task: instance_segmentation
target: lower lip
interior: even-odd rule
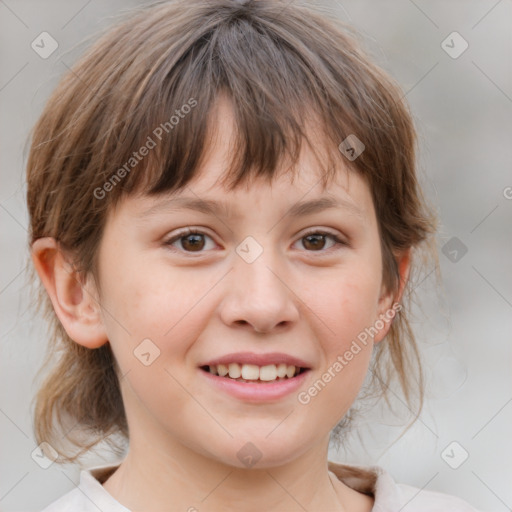
[[[217,376],[203,370],[199,369],[200,373],[204,375],[214,386],[232,396],[241,400],[255,402],[260,402],[278,400],[294,392],[302,385],[310,370],[304,371],[295,377],[267,383],[254,383],[237,381],[229,378]]]

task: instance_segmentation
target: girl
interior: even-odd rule
[[[59,359],[37,393],[34,431],[43,451],[58,462],[73,462],[105,438],[123,459],[119,464],[82,470],[79,486],[48,506],[46,512],[79,510],[126,511],[371,511],[475,510],[457,498],[395,483],[384,469],[331,463],[327,458],[330,436],[342,433],[367,374],[383,399],[394,375],[408,404],[420,414],[422,395],[422,375],[415,341],[407,320],[408,279],[422,253],[433,256],[436,220],[423,198],[415,172],[415,131],[399,87],[360,50],[348,26],[334,25],[311,9],[276,1],[193,0],[160,3],[139,9],[105,34],[59,83],[34,130],[27,172],[32,260],[43,285],[40,299],[53,328],[47,363],[59,350]]]

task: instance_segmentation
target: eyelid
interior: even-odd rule
[[[296,241],[298,241],[310,235],[316,234],[330,237],[334,240],[335,244],[330,248],[326,250],[312,251],[305,251],[309,253],[329,254],[332,249],[336,250],[336,246],[341,246],[350,247],[350,243],[346,239],[346,237],[343,237],[337,233],[323,228],[314,228],[299,236]]]
[[[195,253],[192,251],[185,251],[181,249],[176,249],[171,245],[188,235],[192,234],[196,234],[205,235],[213,240],[215,238],[203,229],[205,228],[195,228],[194,226],[190,226],[179,230],[171,237],[165,238],[163,242],[165,246],[169,247],[176,252],[183,254],[196,255],[198,256],[202,254],[207,251],[200,251]]]
[[[344,236],[338,233],[325,228],[312,228],[300,235],[298,238],[303,238],[312,234],[317,234],[328,235],[333,237],[339,239],[340,242],[345,243],[348,245],[348,241],[345,240],[346,237],[342,238],[340,237]]]

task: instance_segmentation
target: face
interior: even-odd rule
[[[384,337],[386,329],[354,348],[354,341],[389,309],[392,303],[383,295],[381,254],[377,223],[369,188],[358,175],[346,169],[340,154],[338,180],[323,191],[315,159],[304,146],[298,175],[293,181],[283,172],[270,184],[257,181],[229,193],[217,183],[226,165],[231,121],[229,106],[222,105],[218,133],[222,133],[197,178],[179,193],[156,197],[132,196],[123,199],[107,222],[99,254],[99,278],[101,286],[102,323],[121,371],[122,392],[131,433],[143,432],[164,443],[178,443],[219,462],[242,467],[239,450],[250,441],[258,450],[260,467],[286,463],[327,438],[330,431],[350,408],[365,378],[374,342]],[[260,369],[260,377],[273,378],[273,362],[308,369],[294,378],[256,383],[238,382],[206,372],[203,367],[228,355],[224,363],[250,363],[245,373]],[[210,213],[184,207],[183,198],[224,203],[226,208]],[[288,211],[300,203],[327,197],[339,205],[331,208]]]

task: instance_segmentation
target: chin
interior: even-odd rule
[[[271,439],[272,435],[265,437],[268,434],[252,437],[248,436],[246,432],[243,436],[237,437],[229,443],[232,446],[225,453],[233,453],[234,457],[230,457],[226,463],[237,468],[258,469],[265,469],[282,466],[294,460],[301,454],[304,449],[304,440],[302,439],[296,442],[287,435],[286,441],[282,436],[276,435],[275,439]],[[303,450],[298,450],[300,446]]]

